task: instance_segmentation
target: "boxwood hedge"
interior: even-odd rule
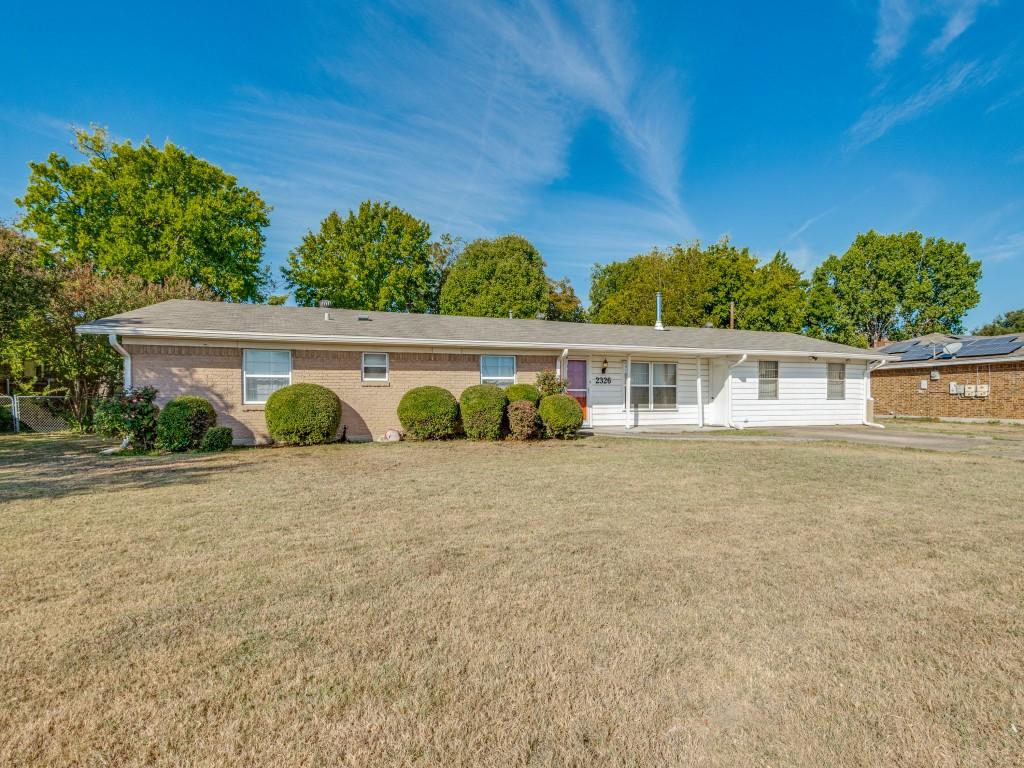
[[[503,435],[505,424],[505,411],[508,401],[505,392],[499,387],[493,384],[481,384],[466,388],[460,398],[460,409],[464,431],[470,439],[491,440],[499,440]]]
[[[215,423],[216,415],[212,406],[205,398],[197,396],[181,396],[171,401],[160,411],[156,421],[156,446],[162,450],[178,452],[197,449],[208,429]]]
[[[288,385],[272,393],[265,404],[265,416],[269,434],[277,443],[305,445],[324,443],[334,439],[342,419],[342,404],[334,392],[322,386],[310,383]]]
[[[509,403],[513,403],[517,401],[527,401],[533,404],[536,408],[539,404],[542,396],[540,390],[535,386],[531,384],[514,384],[507,387],[505,391]]]
[[[398,417],[404,432],[415,439],[426,440],[439,440],[455,437],[461,431],[459,403],[451,393],[441,387],[431,386],[421,386],[410,390],[403,395],[398,407]]]
[[[565,439],[575,436],[583,422],[582,408],[577,400],[569,395],[561,394],[555,394],[543,397],[538,411],[547,435],[553,437]]]

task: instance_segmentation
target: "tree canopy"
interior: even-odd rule
[[[16,202],[24,209],[18,225],[35,232],[54,264],[86,265],[102,275],[133,275],[155,284],[177,277],[209,290],[216,296],[231,301],[259,301],[270,278],[262,264],[264,229],[269,223],[269,207],[256,192],[238,184],[232,175],[168,142],[160,149],[147,140],[135,147],[130,141],[114,143],[103,129],[75,131],[76,147],[85,160],[76,163],[55,152],[44,162],[30,164],[30,179],[25,195]]]
[[[40,268],[44,256],[37,242],[10,228],[0,225],[0,347],[12,338],[24,317],[32,311],[46,292],[48,284],[46,276]]]
[[[1018,309],[1009,311],[1002,315],[997,317],[991,322],[979,328],[974,332],[978,335],[993,336],[998,335],[1020,333],[1024,333],[1024,309]]]
[[[828,257],[814,272],[808,297],[807,326],[811,334],[834,341],[861,346],[872,346],[884,339],[900,340],[932,332],[961,333],[964,314],[979,303],[980,295],[976,286],[981,274],[981,263],[970,258],[964,243],[924,237],[919,233],[880,234],[872,230],[858,236],[844,255]]]
[[[509,235],[495,239],[478,239],[468,244],[455,260],[449,271],[440,294],[440,311],[444,314],[491,317],[533,318],[542,313],[547,313],[549,306],[549,288],[541,255],[529,241],[517,235]]]
[[[735,303],[737,328],[797,332],[802,326],[806,282],[781,251],[762,267],[748,249],[738,249],[725,239],[704,248],[698,243],[674,246],[667,251],[656,249],[621,262],[595,266],[592,274],[590,318],[595,322],[625,324],[652,325],[656,318],[654,294],[661,290],[664,300],[663,319],[666,324],[681,326],[700,326],[709,323],[718,327],[728,327],[731,303]]]
[[[548,278],[548,306],[545,314],[545,318],[552,321],[573,322],[585,322],[587,318],[587,313],[567,277],[559,280],[555,280]]]
[[[357,212],[350,211],[344,219],[334,211],[322,221],[318,233],[309,232],[289,255],[288,264],[282,271],[288,286],[294,289],[297,304],[311,306],[326,299],[335,307],[371,310],[427,312],[436,304],[437,289],[443,273],[443,247],[431,243],[429,225],[387,202],[364,201]]]

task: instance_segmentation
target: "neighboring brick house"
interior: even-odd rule
[[[872,393],[876,415],[982,420],[1024,420],[1024,334],[984,337],[933,334],[883,347],[879,351],[893,356],[893,360],[872,374]]]
[[[413,387],[429,384],[444,387],[457,396],[468,386],[481,383],[533,383],[541,369],[555,369],[567,380],[568,392],[584,406],[585,426],[754,426],[864,423],[868,413],[869,368],[885,359],[883,354],[792,334],[705,328],[663,328],[289,307],[176,300],[105,318],[79,327],[79,333],[104,334],[125,358],[125,386],[154,386],[161,404],[178,395],[195,394],[207,398],[240,444],[267,440],[263,407],[270,393],[290,383],[313,382],[334,390],[343,403],[342,434],[353,440],[369,440],[398,425],[397,406],[403,394]]]

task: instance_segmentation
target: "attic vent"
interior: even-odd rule
[[[361,314],[356,318],[360,321],[370,321],[371,319],[368,315],[364,314]]]

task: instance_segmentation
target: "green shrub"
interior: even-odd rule
[[[0,404],[0,432],[6,432],[13,431],[13,416],[11,408],[5,404]]]
[[[507,415],[510,437],[515,440],[529,440],[535,438],[539,432],[539,420],[536,406],[528,400],[518,400],[510,403],[507,409]]]
[[[154,445],[156,438],[159,409],[154,402],[158,391],[150,386],[136,389],[129,389],[101,399],[96,403],[93,418],[93,425],[98,434],[106,437],[127,438],[134,450],[141,451],[150,450]]]
[[[197,396],[181,396],[169,402],[160,413],[156,425],[156,446],[162,450],[178,452],[197,449],[207,431],[216,422],[216,414],[211,404],[204,398]]]
[[[493,384],[481,384],[466,388],[460,398],[460,409],[464,431],[469,438],[483,440],[501,440],[505,425],[505,410],[508,402],[505,392],[499,387]]]
[[[449,439],[458,435],[461,429],[459,403],[452,394],[443,388],[432,386],[422,386],[410,390],[403,395],[398,407],[398,418],[405,433],[416,439],[425,440]]]
[[[548,436],[565,439],[575,436],[583,421],[582,409],[578,401],[569,395],[561,394],[556,394],[544,397],[538,410],[539,414],[544,426],[545,432]]]
[[[342,416],[342,405],[336,393],[322,386],[309,383],[302,383],[287,386],[272,393],[265,404],[265,416],[269,434],[277,443],[305,445],[325,443],[335,438]]]
[[[536,385],[542,396],[543,397],[558,394],[564,394],[566,385],[564,380],[560,378],[556,372],[552,370],[544,370],[539,372],[536,377]]]
[[[227,450],[232,447],[233,441],[233,434],[231,428],[226,426],[213,426],[207,430],[200,444],[200,450],[204,452],[219,452]]]
[[[505,391],[509,403],[520,401],[527,401],[533,404],[536,408],[539,404],[542,396],[540,391],[536,386],[529,384],[514,384],[507,387]]]

